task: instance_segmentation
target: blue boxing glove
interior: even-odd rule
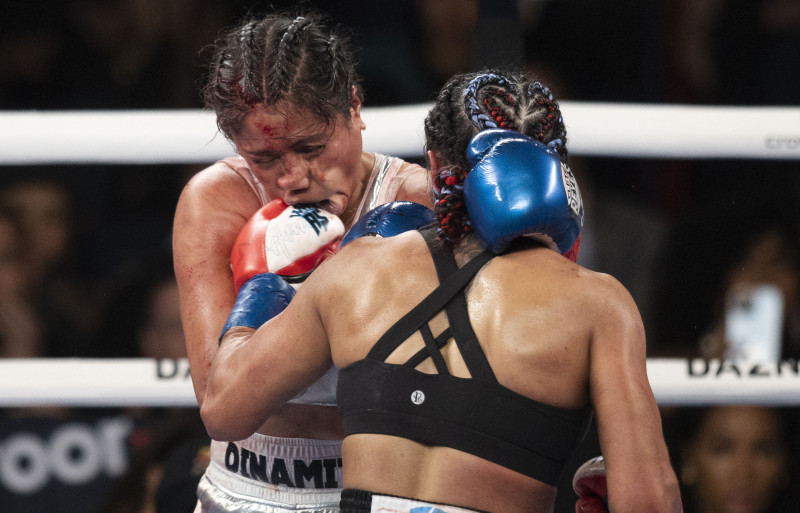
[[[380,205],[369,211],[356,222],[342,239],[339,248],[343,247],[354,239],[364,236],[371,236],[390,237],[407,231],[414,230],[435,222],[435,216],[432,210],[420,204],[407,201],[397,201]]]
[[[244,283],[240,289],[233,307],[220,336],[220,341],[227,331],[236,326],[244,326],[256,329],[283,311],[291,301],[295,294],[295,289],[286,281],[275,273],[262,273],[254,276]]]
[[[540,240],[553,249],[576,261],[584,210],[577,183],[568,167],[560,161],[559,155],[551,148],[523,134],[503,129],[488,129],[477,134],[468,145],[467,156],[472,168],[465,179],[464,190],[465,203],[475,233],[495,253],[502,253],[513,240],[521,236],[527,236]]]

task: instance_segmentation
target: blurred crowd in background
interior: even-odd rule
[[[0,25],[0,110],[199,109],[206,53],[221,29],[252,13],[301,5],[320,9],[351,29],[357,47],[367,106],[428,103],[451,74],[487,67],[523,68],[550,86],[558,100],[581,101],[769,106],[800,106],[800,2],[796,0],[699,0],[594,2],[589,0],[338,0],[301,2],[237,0],[7,0]],[[718,358],[732,355],[725,329],[734,291],[758,286],[777,294],[779,305],[777,357],[797,360],[800,351],[800,161],[591,158],[574,155],[571,159],[587,208],[579,264],[616,276],[632,293],[646,322],[649,356]],[[194,165],[0,166],[0,357],[129,357],[180,358],[185,356],[170,252],[172,215],[183,183],[210,162]],[[0,511],[161,512],[192,512],[194,488],[203,468],[207,439],[195,409],[0,409]],[[712,504],[739,489],[754,512],[799,511],[794,408],[741,407],[664,410],[665,429],[687,497],[687,511],[713,512]],[[59,454],[59,440],[88,440],[77,454]]]

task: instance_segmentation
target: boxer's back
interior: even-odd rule
[[[597,307],[615,285],[613,279],[584,269],[548,248],[531,247],[493,258],[476,276],[466,292],[470,322],[499,384],[523,396],[555,407],[578,410],[588,404],[589,345],[596,324],[603,319]],[[347,437],[343,447],[345,487],[465,505],[478,509],[512,511],[521,509],[549,511],[555,496],[555,487],[465,452],[386,435],[358,434]],[[357,241],[358,251],[350,251],[352,258],[332,259],[325,277],[334,275],[331,292],[320,306],[335,363],[340,369],[364,358],[382,334],[440,284],[429,251],[422,237],[415,232],[383,240]],[[403,364],[424,345],[419,331],[398,347],[386,360],[388,364]],[[440,351],[452,375],[471,378],[452,338]],[[447,327],[448,321],[441,312],[429,324],[434,336]],[[422,372],[434,374],[438,373],[430,357],[414,368]],[[485,493],[490,482],[493,490],[501,489],[504,505],[497,504],[497,493]]]
[[[480,271],[466,290],[470,322],[495,374],[502,385],[526,397],[564,408],[582,408],[587,402],[588,347],[594,328],[599,321],[597,304],[617,282],[611,277],[586,270],[553,251],[542,247],[534,247],[495,257]],[[369,238],[352,243],[359,249],[348,252],[347,267],[339,265],[336,258],[324,265],[336,265],[333,279],[324,281],[332,293],[325,295],[320,310],[330,339],[334,363],[340,368],[363,358],[383,333],[439,285],[432,259],[421,236],[414,232],[378,241]],[[421,347],[422,340],[417,333],[386,360],[390,363],[402,362]],[[449,350],[450,343],[441,350],[453,374],[462,377],[469,377],[458,352]],[[447,322],[441,312],[430,325],[434,333],[443,329]],[[436,372],[429,359],[416,368],[424,372]]]

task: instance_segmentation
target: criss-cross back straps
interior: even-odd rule
[[[439,349],[449,337],[440,336],[434,339],[427,325],[428,321],[446,306],[448,312],[448,316],[456,341],[471,375],[488,379],[494,379],[494,375],[479,345],[466,316],[466,299],[463,293],[464,288],[483,265],[496,255],[489,250],[485,250],[459,269],[451,253],[439,248],[434,229],[423,229],[421,232],[430,248],[440,281],[440,286],[433,291],[422,301],[383,334],[366,357],[383,361],[403,342],[424,325],[429,337],[423,331],[426,347],[409,360],[418,362],[424,360],[423,353],[431,357],[440,373],[448,373]],[[462,308],[463,316],[454,312],[458,308]],[[459,322],[453,322],[453,318],[465,317]],[[457,298],[452,306],[448,305]]]

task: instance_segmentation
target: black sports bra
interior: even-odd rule
[[[372,348],[367,357],[340,370],[337,391],[337,403],[343,421],[345,436],[361,433],[393,435],[432,445],[450,447],[477,456],[551,485],[555,485],[568,458],[585,433],[592,418],[590,406],[579,409],[567,409],[545,404],[525,397],[501,385],[496,378],[469,322],[464,288],[481,267],[494,256],[488,249],[459,269],[451,252],[442,248],[432,228],[421,229],[433,257],[441,285],[385,333]],[[426,346],[403,364],[388,364],[384,360],[415,331],[420,331]],[[439,349],[453,337],[470,373],[471,378],[462,378],[451,375]],[[450,326],[434,338],[428,323],[444,307]],[[439,374],[422,373],[413,368],[430,357]]]

